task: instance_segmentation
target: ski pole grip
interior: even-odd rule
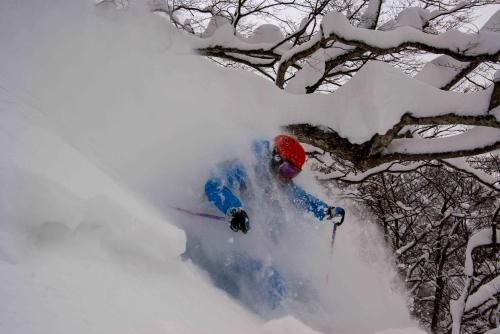
[[[341,217],[341,219],[339,223],[336,223],[337,226],[339,226],[343,224],[345,216],[345,212],[342,212]]]
[[[341,217],[340,222],[336,223],[334,223],[335,225],[340,226],[344,222],[345,214],[345,210],[342,208],[338,207],[336,208],[335,209],[335,214]]]

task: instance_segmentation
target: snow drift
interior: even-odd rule
[[[183,216],[169,209],[171,205],[196,206],[203,202],[202,188],[209,171],[218,161],[236,157],[245,158],[250,140],[274,135],[283,121],[292,122],[306,117],[312,108],[328,109],[329,100],[323,97],[289,95],[251,74],[223,69],[193,54],[189,40],[175,31],[161,18],[151,14],[139,4],[121,11],[83,1],[6,1],[0,3],[0,261],[1,283],[0,330],[11,333],[197,333],[226,332],[299,333],[315,332],[295,318],[318,330],[339,333],[369,333],[391,327],[410,326],[403,297],[396,292],[397,282],[376,233],[367,223],[350,217],[337,243],[333,258],[328,252],[329,226],[316,224],[309,218],[303,217],[303,223],[312,226],[304,236],[304,247],[291,249],[284,264],[291,268],[308,272],[329,301],[317,313],[315,307],[290,310],[291,315],[267,323],[212,286],[204,271],[181,259],[186,243],[186,235],[180,228],[198,226],[212,235],[215,242],[238,243],[244,237],[212,223]],[[312,192],[322,195],[322,189],[312,184],[310,175],[304,173],[298,182]],[[334,284],[324,285],[326,273]]]

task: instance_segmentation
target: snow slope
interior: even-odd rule
[[[5,0],[0,3],[0,296],[0,331],[7,333],[291,333],[315,333],[308,326],[334,333],[369,333],[391,327],[411,326],[402,296],[394,291],[397,283],[376,235],[364,222],[351,219],[342,230],[333,258],[328,252],[329,225],[316,225],[307,235],[310,246],[292,250],[290,257],[319,281],[326,272],[334,283],[321,288],[331,301],[326,308],[331,313],[312,316],[308,310],[266,322],[211,285],[203,271],[179,257],[185,248],[186,234],[179,228],[189,219],[194,224],[205,224],[171,211],[169,205],[195,206],[202,202],[201,189],[210,168],[219,160],[244,155],[251,138],[274,135],[287,109],[296,111],[288,119],[304,117],[298,112],[312,101],[311,97],[288,95],[250,74],[222,69],[191,53],[191,45],[161,19],[150,14],[141,5],[121,11],[102,6],[97,8],[87,1],[25,1]],[[242,237],[220,227],[220,239],[238,243]],[[306,173],[298,181],[315,193],[322,193]]]

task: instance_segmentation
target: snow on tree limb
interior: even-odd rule
[[[465,158],[461,157],[460,158],[456,158],[441,160],[441,162],[450,167],[457,170],[472,176],[473,177],[482,184],[496,191],[500,190],[500,177],[495,177],[488,174],[480,170],[471,167],[467,162]]]
[[[441,55],[426,64],[416,76],[415,78],[422,81],[430,84],[441,89],[448,90],[470,73],[482,63],[479,59],[471,62],[461,62],[447,55]],[[499,31],[500,11],[497,11],[486,23],[481,29],[480,31],[494,33]],[[462,8],[467,3],[464,2],[457,7]]]
[[[483,333],[484,334],[500,334],[500,328],[497,327],[497,328],[489,330]]]
[[[346,44],[357,46],[366,50],[375,52],[379,54],[394,53],[410,47],[438,54],[445,54],[456,59],[461,61],[484,60],[489,60],[493,61],[498,60],[500,53],[500,35],[495,32],[484,31],[477,34],[468,34],[457,31],[449,31],[439,35],[431,35],[410,27],[403,27],[388,31],[376,31],[363,29],[352,26],[344,15],[340,13],[329,13],[322,21],[323,34],[326,40],[333,39],[338,40]]]
[[[367,29],[375,29],[376,26],[380,15],[381,6],[383,1],[381,0],[370,0],[368,5],[361,18],[360,22],[359,27]]]
[[[368,205],[377,218],[377,223],[384,232],[385,239],[394,252],[397,266],[411,293],[410,308],[420,321],[421,325],[430,333],[450,333],[451,327],[449,301],[462,291],[464,279],[463,268],[466,247],[470,234],[487,227],[498,220],[500,209],[495,212],[498,201],[498,191],[494,192],[478,183],[474,178],[443,165],[441,161],[410,163],[392,163],[379,166],[363,174],[370,174],[377,171],[382,174],[375,174],[360,185],[344,188],[351,190],[350,195],[361,203]],[[470,292],[471,297],[481,285],[494,279],[498,274],[497,256],[499,248],[483,249],[473,255],[476,263]],[[493,326],[488,317],[496,314],[497,298],[475,308],[469,308],[464,312],[462,333],[482,333]],[[332,170],[342,170],[333,159]],[[323,160],[327,161],[328,155],[322,156]],[[384,173],[383,169],[393,171]],[[417,167],[413,172],[410,167]],[[345,178],[352,179],[351,174]]]
[[[466,258],[464,266],[464,272],[466,276],[465,285],[459,298],[450,302],[450,309],[453,321],[452,326],[452,334],[460,334],[461,323],[464,313],[479,306],[492,297],[500,294],[500,275],[489,282],[481,286],[474,294],[470,295],[473,285],[474,266],[472,254],[474,250],[480,247],[488,246],[499,247],[500,243],[495,236],[500,234],[500,230],[496,229],[494,224],[491,228],[483,229],[475,233],[468,241],[466,252]]]
[[[472,130],[467,133],[450,137],[435,139],[393,139],[385,152],[381,153],[373,149],[377,144],[378,135],[375,135],[371,140],[366,142],[361,145],[351,143],[337,134],[309,124],[296,124],[287,126],[286,129],[296,136],[302,141],[332,153],[340,155],[344,159],[351,161],[356,167],[362,170],[366,170],[391,161],[414,161],[440,159],[446,159],[483,154],[500,148],[500,130],[490,129],[480,129],[485,131],[470,133]],[[474,141],[478,146],[469,145],[467,139],[474,139],[477,133],[483,134],[482,141]],[[487,136],[491,134],[495,134],[493,138]],[[459,142],[455,142],[458,136]],[[435,143],[437,147],[433,146]]]
[[[314,107],[307,117],[294,113],[284,128],[297,136],[301,140],[352,162],[355,167],[364,170],[396,161],[411,161],[455,158],[483,153],[500,148],[500,112],[497,108],[500,102],[500,87],[497,83],[478,93],[468,94],[442,92],[450,89],[487,62],[497,64],[500,56],[500,11],[493,15],[478,33],[466,33],[455,30],[432,30],[436,23],[473,7],[485,5],[487,1],[452,1],[446,4],[429,2],[429,6],[415,6],[401,10],[389,23],[380,25],[384,19],[381,0],[358,1],[356,7],[339,7],[326,0],[314,2],[286,2],[273,0],[268,2],[236,1],[217,1],[206,7],[195,1],[176,3],[167,1],[162,10],[167,11],[176,26],[189,31],[180,21],[178,13],[185,11],[189,16],[204,15],[191,37],[193,47],[200,55],[222,59],[248,66],[274,82],[278,87],[297,94],[312,93],[330,84],[339,87],[328,102],[333,111]],[[401,73],[395,74],[394,68],[373,65],[372,59],[390,63],[389,57],[396,59],[407,53],[415,55],[423,52],[440,55],[428,63],[415,78],[401,79]],[[447,138],[403,138],[403,130],[409,126],[446,125],[462,124],[467,132]],[[303,12],[300,24],[294,24],[271,10],[285,5]],[[245,24],[245,18],[254,15],[274,19],[273,24]],[[486,186],[497,187],[484,178],[480,178]],[[209,26],[201,23],[205,19]]]
[[[467,312],[479,307],[485,303],[490,299],[495,297],[500,294],[500,276],[498,276],[486,284],[482,285],[477,291],[469,296],[466,303],[464,311]]]
[[[325,73],[317,82],[306,87],[307,94],[313,92],[328,80],[336,66],[344,62],[364,58],[377,57],[410,50],[424,50],[434,53],[442,53],[461,61],[471,62],[470,66],[455,78],[454,84],[461,79],[481,62],[498,60],[498,23],[500,14],[494,15],[478,34],[467,34],[456,31],[448,31],[443,34],[428,33],[421,31],[430,21],[455,14],[473,7],[487,5],[489,1],[476,0],[459,2],[451,0],[447,5],[440,3],[433,6],[432,1],[425,3],[425,8],[434,8],[434,11],[420,8],[416,2],[415,7],[406,8],[401,11],[392,27],[376,29],[383,1],[379,0],[365,0],[353,13],[348,11],[348,17],[355,20],[351,24],[343,14],[331,10],[332,6],[342,12],[346,7],[337,7],[326,0],[310,3],[306,2],[273,0],[264,2],[242,1],[234,2],[221,0],[214,2],[208,7],[203,2],[189,1],[174,2],[167,0],[153,0],[152,11],[166,13],[177,27],[203,37],[196,48],[202,55],[223,58],[263,70],[278,65],[275,73],[266,72],[280,88],[284,88],[288,67],[297,65],[311,55],[320,47],[328,54],[339,46],[352,48],[325,58]],[[255,15],[269,18],[292,27],[292,23],[287,19],[279,17],[279,12],[271,12],[275,8],[285,8],[285,6],[307,13],[297,28],[273,35],[282,37],[255,45],[248,36],[248,32],[242,33],[237,28],[244,18]],[[210,22],[202,33],[195,33],[190,24],[180,22],[179,12],[185,12],[189,17],[201,16],[199,22],[207,20],[206,15],[212,15]],[[252,29],[254,34],[269,23]],[[237,57],[238,53],[246,57]],[[262,58],[269,60],[263,63]],[[270,32],[264,32],[264,37]],[[245,25],[241,29],[247,29]]]
[[[404,96],[399,107],[399,120],[393,118],[397,113],[379,111],[386,125],[394,119],[392,127],[381,127],[371,138],[364,136],[359,139],[354,138],[348,139],[331,129],[311,124],[293,124],[285,127],[305,142],[329,152],[335,153],[352,162],[360,169],[365,170],[387,162],[401,160],[406,161],[444,159],[480,154],[500,148],[500,123],[497,119],[495,110],[497,102],[491,103],[491,99],[495,97],[500,85],[496,82],[495,86],[477,96],[474,103],[463,100],[463,105],[471,103],[468,111],[445,112],[454,98],[474,98],[469,94],[443,93],[442,98],[447,99],[447,107],[439,112],[437,100],[433,100],[427,110],[424,106],[429,101],[415,101],[415,105],[409,100],[410,96]],[[465,133],[449,137],[432,139],[418,138],[397,138],[398,134],[405,126],[425,124],[459,124],[476,126]],[[413,92],[418,96],[425,96],[431,101],[432,91],[416,93],[419,89],[424,87],[413,86]],[[421,107],[425,108],[419,111],[414,110],[403,114],[403,110]],[[396,99],[391,98],[392,108],[397,105]],[[349,84],[354,86],[356,78],[353,78]],[[400,91],[401,87],[394,87],[394,92]],[[403,81],[398,81],[399,86],[405,85]],[[350,106],[355,109],[355,101]],[[356,86],[357,91],[362,88]],[[356,117],[354,113],[350,117]]]
[[[458,171],[469,175],[485,186],[496,191],[500,191],[500,177],[496,176],[492,176],[482,171],[472,167],[470,165],[464,157],[454,158],[438,160],[438,164],[430,161],[420,161],[402,164],[400,161],[396,161],[379,165],[364,172],[354,173],[348,173],[336,171],[320,175],[316,178],[320,181],[339,181],[351,184],[357,184],[365,182],[368,179],[375,176],[387,173],[399,174],[408,173],[427,167],[441,167],[441,164]]]
[[[466,258],[464,268],[464,273],[468,276],[473,276],[473,265],[472,252],[477,248],[482,246],[491,245],[496,245],[500,244],[499,240],[493,241],[493,231],[491,228],[487,228],[480,231],[474,234],[469,240],[467,247],[466,254]],[[496,229],[496,235],[500,235],[500,230]]]
[[[253,55],[270,56],[278,62],[278,69],[276,77],[276,85],[283,89],[285,82],[285,76],[289,67],[293,64],[312,55],[320,48],[327,49],[334,47],[335,43],[329,46],[330,41],[339,42],[359,49],[354,55],[370,52],[379,55],[391,54],[403,51],[410,48],[446,55],[459,61],[476,63],[484,61],[497,61],[500,56],[500,34],[492,29],[483,29],[477,34],[468,34],[457,31],[448,31],[443,34],[437,35],[428,34],[414,28],[406,26],[387,31],[379,31],[352,26],[342,13],[331,12],[322,19],[321,30],[305,43],[293,47],[287,50],[284,40],[274,44],[270,43],[257,45],[246,42],[234,35],[234,31],[230,25],[219,27],[212,36],[203,40],[197,47],[200,54],[225,58],[228,53],[241,53],[248,56]],[[498,14],[492,18],[498,21]],[[259,62],[253,64],[259,67]],[[491,22],[487,27],[492,26]]]
[[[355,174],[350,174],[342,173],[337,171],[316,177],[321,181],[333,180],[337,180],[348,183],[354,184],[363,182],[369,178],[384,173],[405,173],[414,171],[425,166],[429,166],[431,163],[423,162],[417,162],[406,164],[402,164],[399,162],[391,162],[382,164],[367,171]]]
[[[480,61],[468,62],[461,62],[452,58],[452,57],[445,55],[441,55],[426,64],[422,69],[415,77],[417,79],[439,88],[447,90],[462,79],[466,75],[470,73],[474,69],[481,63]]]
[[[450,301],[450,311],[453,320],[452,325],[452,334],[460,334],[461,323],[464,312],[467,299],[468,296],[472,287],[472,280],[470,276],[466,280],[464,288],[459,298],[460,299]]]
[[[437,158],[444,158],[454,156],[470,155],[475,155],[491,151],[500,148],[500,130],[496,129],[477,126],[461,134],[442,138],[401,138],[393,139],[383,152],[385,156],[401,156],[409,155],[413,156],[418,160],[422,160],[420,157],[433,155]]]

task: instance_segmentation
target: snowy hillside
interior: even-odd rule
[[[377,233],[366,222],[352,216],[339,233],[334,254],[329,251],[330,226],[315,224],[311,218],[302,217],[307,227],[301,249],[291,248],[283,263],[291,270],[305,270],[325,299],[320,313],[312,300],[310,309],[289,308],[266,319],[261,318],[213,286],[204,271],[181,257],[186,247],[186,229],[200,229],[216,242],[245,243],[250,236],[237,235],[218,223],[188,217],[172,210],[172,206],[203,207],[202,187],[209,171],[217,162],[234,157],[244,157],[252,138],[273,136],[285,117],[300,119],[312,97],[287,94],[252,74],[222,69],[192,53],[191,42],[171,28],[162,18],[151,14],[139,4],[123,11],[102,7],[98,9],[89,1],[27,1],[3,0],[0,4],[0,297],[0,333],[308,333],[420,333],[417,329],[384,331],[388,328],[412,327],[399,286]],[[302,173],[299,183],[332,203],[338,199],[327,199],[308,173]],[[320,98],[317,106],[328,102]]]

